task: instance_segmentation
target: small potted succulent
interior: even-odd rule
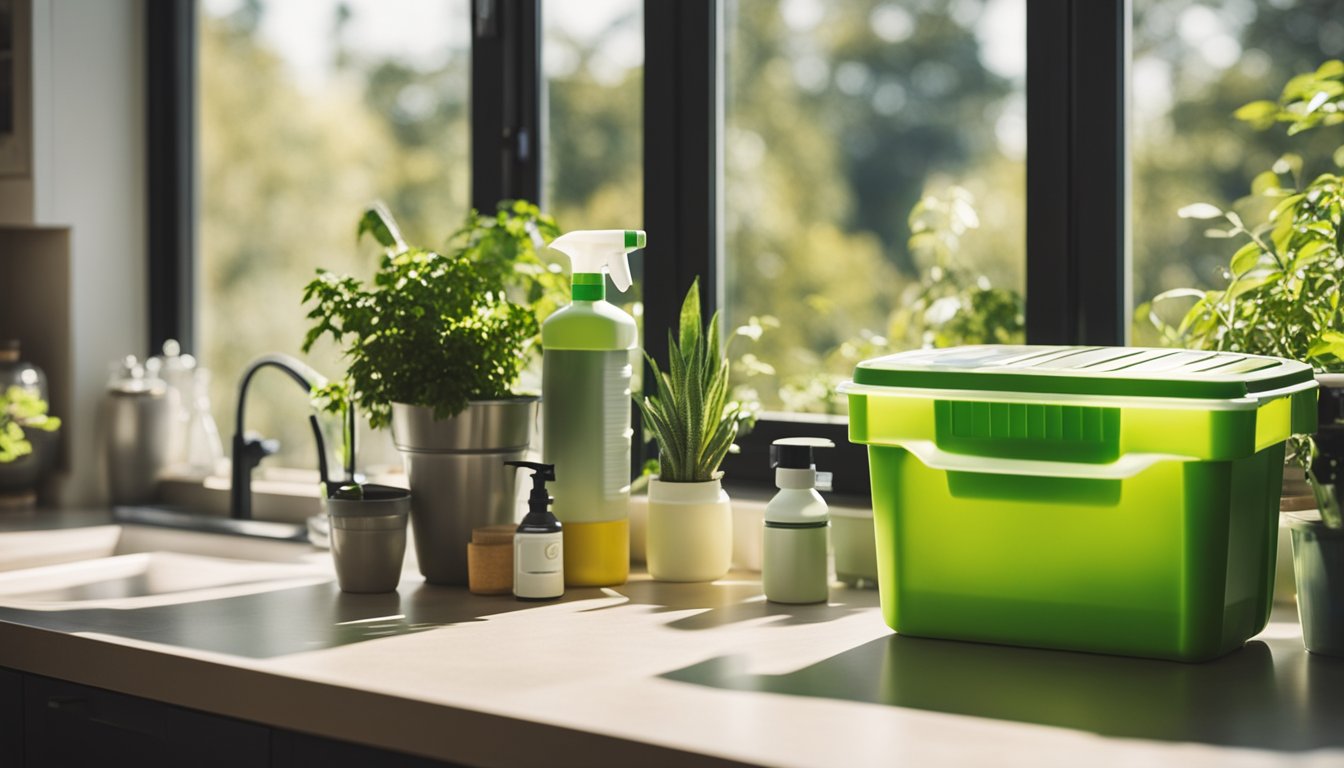
[[[421,571],[431,584],[467,584],[466,546],[473,528],[514,521],[514,473],[503,462],[522,458],[530,443],[539,397],[514,391],[539,332],[537,309],[564,283],[540,261],[535,252],[558,232],[553,221],[529,203],[504,203],[493,218],[473,211],[442,253],[407,244],[391,214],[378,204],[367,210],[359,222],[358,237],[371,236],[384,251],[371,283],[322,270],[306,287],[303,301],[314,304],[308,316],[314,322],[303,343],[304,352],[326,335],[341,346],[348,365],[348,393],[330,392],[336,400],[349,397],[377,429],[391,425],[393,440],[406,462],[412,496],[411,519]]]
[[[1304,496],[1306,479],[1319,512],[1291,512],[1284,517],[1291,527],[1299,610],[1309,651],[1344,656],[1344,527],[1336,498],[1344,478],[1344,376],[1344,280],[1344,177],[1332,170],[1305,181],[1302,157],[1289,153],[1252,180],[1250,201],[1269,209],[1263,222],[1251,225],[1235,211],[1199,202],[1179,210],[1181,217],[1220,222],[1206,234],[1241,242],[1226,270],[1228,285],[1222,290],[1179,289],[1165,292],[1139,308],[1169,343],[1201,349],[1224,350],[1292,358],[1314,366],[1321,388],[1319,432],[1313,437],[1298,435],[1290,440],[1283,510],[1295,509],[1295,497]],[[1289,134],[1344,125],[1344,62],[1333,60],[1289,80],[1277,101],[1255,101],[1238,109],[1235,117],[1261,130],[1287,123]],[[1167,302],[1195,300],[1175,326],[1163,320],[1155,308]],[[1335,169],[1344,168],[1344,145],[1333,154]]]
[[[730,499],[722,487],[720,465],[734,446],[734,439],[752,426],[755,412],[745,404],[732,400],[729,394],[729,362],[720,343],[719,318],[716,312],[706,328],[702,322],[697,279],[687,294],[682,307],[677,338],[669,331],[668,358],[666,370],[646,356],[653,373],[653,393],[634,398],[658,447],[658,474],[649,480],[646,558],[650,574],[658,580],[690,582],[714,580],[726,574],[731,564],[733,524]]]

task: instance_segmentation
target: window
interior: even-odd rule
[[[160,134],[200,146],[198,164],[180,158],[151,184],[151,264],[181,267],[197,251],[197,296],[151,269],[154,306],[195,308],[199,334],[181,310],[152,312],[151,344],[180,332],[219,376],[213,396],[221,419],[231,416],[234,372],[261,350],[297,351],[303,327],[300,288],[317,264],[356,272],[374,256],[351,244],[353,215],[372,195],[386,198],[413,238],[440,241],[469,203],[488,208],[502,198],[536,197],[567,228],[640,226],[651,231],[648,258],[634,263],[649,349],[658,356],[687,285],[700,276],[708,304],[723,310],[728,330],[747,329],[734,348],[736,382],[755,391],[770,411],[728,470],[735,478],[768,481],[764,456],[771,438],[816,433],[845,443],[843,405],[832,390],[861,357],[935,341],[1123,342],[1129,327],[1125,103],[1129,0],[878,0],[841,4],[807,0],[456,0],[430,4],[413,0],[197,0],[194,25],[166,24],[161,6],[149,7],[151,127]],[[253,426],[296,444],[292,463],[305,465],[303,425],[275,418],[298,394],[258,394]],[[199,215],[186,236],[173,238],[172,202],[192,193],[189,170],[199,170]],[[992,322],[966,328],[968,295],[997,296]],[[854,470],[836,484],[861,493],[868,481],[857,447],[836,462]],[[193,54],[200,74],[174,102],[170,72]],[[193,98],[199,105],[199,127],[155,117],[154,103],[180,116]],[[341,367],[327,349],[314,366],[335,373]],[[1173,0],[1133,0],[1140,5],[1180,5]]]
[[[545,83],[544,99],[543,206],[564,229],[635,229],[643,227],[643,194],[644,186],[642,130],[644,40],[643,3],[638,0],[545,0],[542,4],[542,73]],[[607,298],[642,322],[643,256],[638,252],[631,257],[633,284],[624,294],[609,287]],[[640,358],[632,360],[639,387]]]
[[[725,318],[729,328],[748,327],[753,340],[737,339],[736,379],[770,410],[844,414],[847,402],[834,391],[861,359],[919,346],[1021,340],[1025,257],[1026,25],[1025,0],[970,0],[959,2],[833,4],[815,0],[731,0],[725,7]]]
[[[638,227],[643,219],[642,109],[643,73],[643,4],[638,0],[546,0],[543,4],[542,70],[546,84],[546,114],[543,198],[547,208],[565,228],[625,229]]]
[[[236,2],[205,0],[198,10],[199,178],[199,285],[197,354],[215,373],[210,396],[226,440],[233,420],[238,374],[252,358],[272,350],[298,355],[306,324],[301,291],[317,267],[364,276],[372,272],[376,252],[353,241],[358,214],[373,198],[385,200],[413,242],[439,243],[456,227],[468,206],[470,19],[467,0],[427,3],[416,0],[327,0]],[[281,440],[282,452],[272,465],[311,467],[313,461],[301,393],[280,376],[259,377],[248,406],[249,428]],[[365,440],[360,450],[363,466],[397,461],[384,432]],[[305,359],[318,371],[334,377],[344,368],[333,346],[324,344]]]
[[[1328,169],[1336,143],[1325,130],[1289,138],[1282,129],[1259,131],[1235,119],[1232,113],[1251,100],[1276,99],[1283,85],[1294,75],[1317,68],[1324,60],[1344,56],[1344,23],[1335,2],[1251,2],[1199,0],[1135,0],[1133,26],[1134,260],[1134,302],[1144,303],[1160,292],[1177,288],[1209,289],[1225,286],[1224,271],[1241,241],[1205,237],[1205,230],[1218,228],[1219,221],[1181,219],[1175,212],[1194,202],[1208,202],[1224,208],[1235,207],[1247,222],[1264,221],[1266,200],[1249,198],[1251,181],[1288,151],[1303,157],[1307,179]],[[1154,345],[1158,340],[1152,325],[1140,318],[1135,325],[1135,341]],[[1178,320],[1185,307],[1177,302],[1159,310],[1170,322]]]

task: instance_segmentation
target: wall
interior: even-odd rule
[[[58,500],[68,506],[97,504],[103,499],[97,417],[110,363],[129,353],[144,355],[147,335],[146,277],[144,1],[140,0],[33,0],[34,47],[34,214],[38,224],[71,226],[71,325],[73,336],[73,412],[66,416],[72,472],[63,481]]]

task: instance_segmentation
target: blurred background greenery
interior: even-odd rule
[[[725,0],[724,250],[726,323],[742,330],[734,348],[736,382],[758,395],[766,409],[839,413],[832,387],[863,357],[912,346],[1019,338],[1025,260],[1026,0]],[[217,373],[212,395],[220,424],[231,423],[236,375],[250,358],[269,351],[297,352],[304,325],[300,290],[317,266],[366,275],[375,257],[354,245],[355,218],[371,198],[385,199],[413,242],[440,243],[461,220],[468,204],[470,27],[468,0],[202,0],[200,19],[200,336],[196,352]],[[1246,101],[1274,97],[1287,77],[1344,53],[1344,23],[1337,0],[1134,0],[1131,83],[1133,295],[1136,304],[1169,287],[1216,287],[1230,252],[1175,210],[1198,199],[1230,206],[1248,193],[1250,179],[1287,148],[1282,132],[1255,132],[1230,117]],[[543,0],[543,65],[546,81],[544,206],[565,229],[639,226],[642,217],[642,173],[642,0]],[[309,465],[299,394],[287,385],[260,381],[252,426],[287,443],[284,464]],[[364,442],[364,462],[396,462],[384,436]],[[1300,140],[1309,171],[1322,169],[1332,149]],[[329,376],[343,370],[332,349],[322,349],[309,360]],[[1156,343],[1145,326],[1135,326],[1134,343]]]

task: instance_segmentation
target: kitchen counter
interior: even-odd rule
[[[835,587],[829,605],[785,606],[764,603],[757,574],[735,574],[712,584],[667,584],[638,575],[621,588],[571,590],[561,602],[539,605],[426,585],[407,573],[397,594],[363,596],[340,593],[324,555],[297,544],[284,546],[310,571],[256,580],[230,592],[98,599],[78,608],[4,606],[0,596],[0,666],[276,727],[466,764],[707,765],[856,766],[910,765],[1344,765],[1344,660],[1307,655],[1292,610],[1278,610],[1266,632],[1226,658],[1198,665],[928,640],[893,635],[881,620],[877,592]],[[96,515],[46,517],[35,527],[106,523]]]

